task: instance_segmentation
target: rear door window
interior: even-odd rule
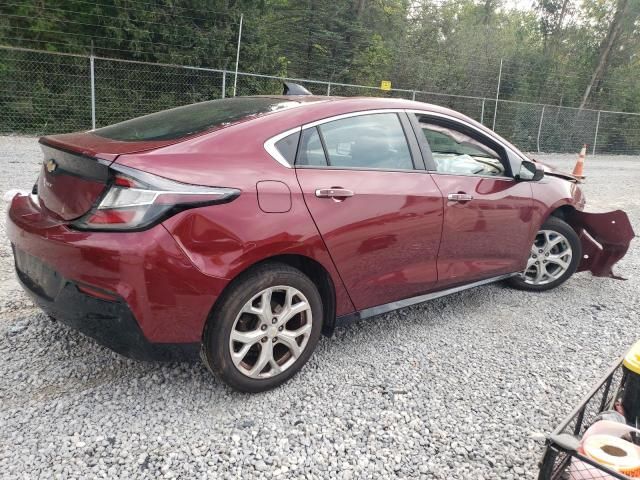
[[[136,118],[98,129],[91,133],[102,137],[120,141],[149,141],[178,139],[206,131],[211,129],[223,127],[243,120],[294,107],[299,106],[300,102],[267,97],[237,97],[203,102],[171,109]]]
[[[414,167],[409,145],[397,113],[381,113],[355,116],[323,123],[316,128],[306,129],[298,153],[298,165],[326,166],[336,168],[348,168],[398,170],[413,170]]]

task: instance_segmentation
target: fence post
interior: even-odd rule
[[[503,59],[501,59],[500,64],[498,80],[496,95],[496,99],[495,103],[494,114],[492,130],[496,131],[495,130],[496,121],[497,113],[498,103],[500,88],[502,72],[503,63]]]
[[[327,91],[326,95],[329,96],[331,95],[331,84],[329,81],[327,84]]]
[[[415,89],[412,93],[412,101],[415,101],[416,93]]]
[[[237,85],[238,73],[239,61],[241,41],[242,34],[243,18],[243,14],[241,13],[239,28],[238,38],[237,51],[236,57],[235,72],[233,88],[233,97],[235,97],[237,92]]]
[[[484,123],[484,119],[485,101],[487,99],[483,98],[482,100],[481,111],[481,116],[480,123],[482,124]]]
[[[597,119],[595,131],[593,146],[592,153],[594,156],[596,152],[597,138],[599,128],[600,118],[601,111],[599,110],[597,115]]]
[[[91,97],[91,112],[92,130],[96,130],[96,122],[95,99],[95,61],[94,56],[92,53],[90,56],[90,75]]]
[[[226,95],[226,70],[223,70],[222,75],[222,91],[221,98],[224,99]]]
[[[543,105],[540,119],[537,137],[537,152],[540,153],[540,142],[541,130],[543,122],[544,114],[546,106],[547,105]]]

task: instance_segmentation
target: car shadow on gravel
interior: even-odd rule
[[[109,388],[119,384],[144,396],[145,386],[162,385],[170,390],[175,379],[185,379],[201,388],[219,385],[200,361],[178,362],[147,362],[128,359],[100,345],[90,338],[49,318],[37,309],[26,309],[13,316],[12,321],[0,336],[0,354],[4,355],[7,370],[14,375],[5,379],[8,387],[0,395],[0,401],[5,409],[31,402],[49,402],[70,394],[77,395],[87,391],[104,387]],[[184,387],[183,382],[179,381],[174,383],[176,389]]]
[[[0,352],[21,350],[24,354],[11,356],[8,361],[14,364],[10,370],[25,372],[15,379],[9,394],[0,394],[3,403],[48,402],[64,396],[101,388],[111,388],[115,385],[125,385],[133,396],[136,392],[143,398],[147,393],[147,389],[161,384],[165,395],[182,395],[186,384],[191,391],[207,391],[233,397],[246,395],[233,391],[213,377],[204,364],[198,360],[186,362],[150,362],[131,360],[101,346],[92,339],[50,319],[36,308],[21,310],[0,340]],[[308,365],[290,382],[275,390],[294,392],[297,382],[312,382],[315,371],[321,370],[339,377],[346,362],[364,370],[376,367],[360,357],[362,350],[377,348],[376,343],[380,337],[411,338],[418,334],[429,335],[430,331],[451,323],[458,314],[466,315],[499,297],[508,306],[510,297],[504,293],[514,291],[499,283],[459,293],[353,323],[349,327],[338,328],[332,338],[323,338]],[[47,365],[45,369],[34,367],[33,358],[46,358]],[[398,361],[403,361],[402,351],[397,354]]]

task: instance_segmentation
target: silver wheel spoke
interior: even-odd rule
[[[241,332],[234,329],[231,334],[232,359],[236,367],[243,360],[253,345],[261,339],[262,335],[262,331],[257,330],[246,332]],[[233,342],[235,342],[243,344],[241,348],[236,352],[233,348]]]
[[[294,358],[298,358],[300,356],[301,350],[296,340],[298,336],[290,333],[286,331],[280,333],[278,340],[288,348]]]
[[[249,376],[255,377],[259,375],[269,362],[273,361],[273,355],[272,346],[271,342],[266,342],[261,345],[261,350],[258,359],[249,372]]]
[[[258,316],[264,321],[270,320],[273,315],[271,307],[271,303],[272,289],[269,288],[257,295],[250,301],[245,304],[242,310],[242,312]],[[255,307],[253,304],[258,297],[260,297],[260,307]]]
[[[544,268],[540,265],[538,265],[537,270],[537,272],[535,278],[535,282],[538,283],[545,279],[546,273],[546,269]]]
[[[275,360],[273,357],[272,357],[269,363],[270,363],[271,369],[270,374],[272,375],[276,375],[282,372],[282,368],[280,366]]]
[[[564,260],[563,257],[566,255],[550,255],[547,259],[549,263],[552,263],[558,265],[561,269],[566,270],[569,266],[569,262]]]
[[[259,330],[255,330],[246,332],[242,332],[234,329],[231,334],[231,340],[240,343],[252,345],[258,341],[264,334]]]
[[[296,316],[296,315],[309,309],[309,305],[304,301],[300,301],[294,305],[289,304],[280,315],[279,324],[285,324],[292,318]]]
[[[308,334],[311,332],[311,324],[306,324],[297,329],[289,331],[290,332],[297,338],[301,335]]]
[[[261,309],[260,307],[262,317],[266,320],[270,319],[273,315],[271,306],[272,290],[271,288],[264,290],[261,294]]]
[[[256,293],[242,308],[238,314],[229,337],[229,344],[233,363],[240,372],[251,378],[268,378],[279,374],[292,366],[301,355],[307,345],[312,329],[312,314],[310,305],[306,297],[298,290],[290,286],[273,286]]]
[[[545,252],[550,252],[555,246],[566,240],[564,237],[559,235],[555,238],[551,240],[550,239],[545,247]]]
[[[232,355],[232,359],[235,365],[238,366],[243,360],[252,346],[251,344],[246,344],[237,352],[233,352]]]

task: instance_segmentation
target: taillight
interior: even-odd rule
[[[240,195],[239,189],[219,187],[206,187],[180,183],[127,167],[117,165],[111,167],[112,175],[108,188],[94,208],[72,224],[74,228],[85,230],[112,230],[131,231],[147,229],[172,215],[186,209],[230,202]]]

